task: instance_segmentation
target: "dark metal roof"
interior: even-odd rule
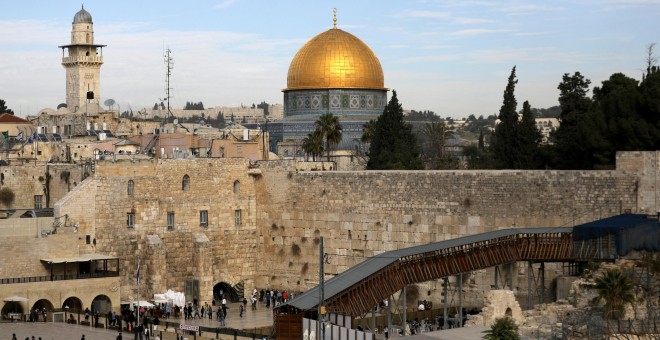
[[[83,23],[87,23],[91,24],[93,23],[91,14],[84,9],[84,4],[80,11],[78,11],[75,15],[72,23],[74,24]]]
[[[624,256],[633,250],[637,250],[656,251],[660,250],[660,223],[657,216],[650,216],[642,214],[623,214],[579,225],[574,227],[573,237],[576,241],[596,239],[606,237],[612,237],[615,243],[618,256]]]
[[[380,254],[367,259],[342,273],[326,281],[324,285],[324,300],[330,299],[389,265],[401,260],[405,260],[406,257],[439,251],[444,249],[506,237],[522,234],[567,233],[572,233],[573,228],[569,227],[548,227],[544,228],[527,228],[499,230],[417,246],[386,252]],[[298,296],[286,304],[302,310],[309,310],[315,308],[319,302],[319,286],[317,286]]]

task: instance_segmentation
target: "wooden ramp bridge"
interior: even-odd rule
[[[636,232],[651,233],[651,242],[660,238],[658,219],[651,219],[644,215],[621,215],[600,221],[607,221],[610,229],[581,229],[579,237],[574,236],[574,227],[508,229],[489,232],[382,253],[367,259],[342,273],[324,282],[323,289],[317,286],[273,310],[277,339],[301,339],[303,318],[314,319],[318,317],[319,305],[322,300],[326,312],[354,318],[365,314],[386,299],[410,285],[453,276],[473,271],[522,261],[531,263],[560,262],[575,263],[591,261],[612,261],[621,254],[622,248],[635,246],[624,244],[626,239],[633,240]]]

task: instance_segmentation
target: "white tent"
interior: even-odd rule
[[[175,292],[170,289],[166,293],[160,294],[154,294],[154,301],[159,302],[155,300],[167,300],[167,302],[171,302],[173,306],[174,305],[181,306],[185,306],[185,294],[181,292]]]

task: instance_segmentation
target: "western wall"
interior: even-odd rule
[[[198,287],[201,301],[211,301],[214,285],[223,282],[232,286],[242,283],[246,289],[271,287],[297,293],[318,284],[318,245],[320,236],[324,236],[326,278],[342,272],[367,257],[386,251],[503,228],[569,226],[626,212],[655,213],[655,182],[657,154],[653,152],[619,153],[616,171],[520,171],[516,170],[319,172],[315,171],[297,171],[294,161],[275,161],[252,163],[243,159],[204,158],[184,160],[99,161],[94,176],[85,180],[55,205],[55,218],[66,218],[65,234],[74,223],[81,233],[91,235],[95,242],[84,250],[120,257],[121,300],[128,300],[136,295],[135,274],[138,256],[142,267],[141,294],[144,298],[170,289],[181,291]],[[474,304],[492,283],[492,275],[483,271],[468,279]],[[521,264],[516,275],[516,289],[526,288],[525,264]],[[200,225],[200,211],[208,211],[208,225]],[[135,214],[135,227],[127,227],[127,214]],[[167,212],[174,213],[174,226],[167,228]],[[436,292],[440,289],[431,283],[420,287]],[[130,196],[127,189],[129,179],[134,182],[134,192]],[[183,190],[183,176],[189,176],[189,189]],[[240,210],[240,222],[235,218]]]

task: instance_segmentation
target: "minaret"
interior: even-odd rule
[[[66,103],[70,112],[97,114],[99,110],[100,90],[100,68],[103,63],[102,48],[107,45],[98,45],[94,44],[93,22],[90,13],[85,10],[83,5],[81,10],[75,14],[72,24],[71,39],[71,43],[68,45],[59,46],[63,50],[62,64],[66,70]]]

